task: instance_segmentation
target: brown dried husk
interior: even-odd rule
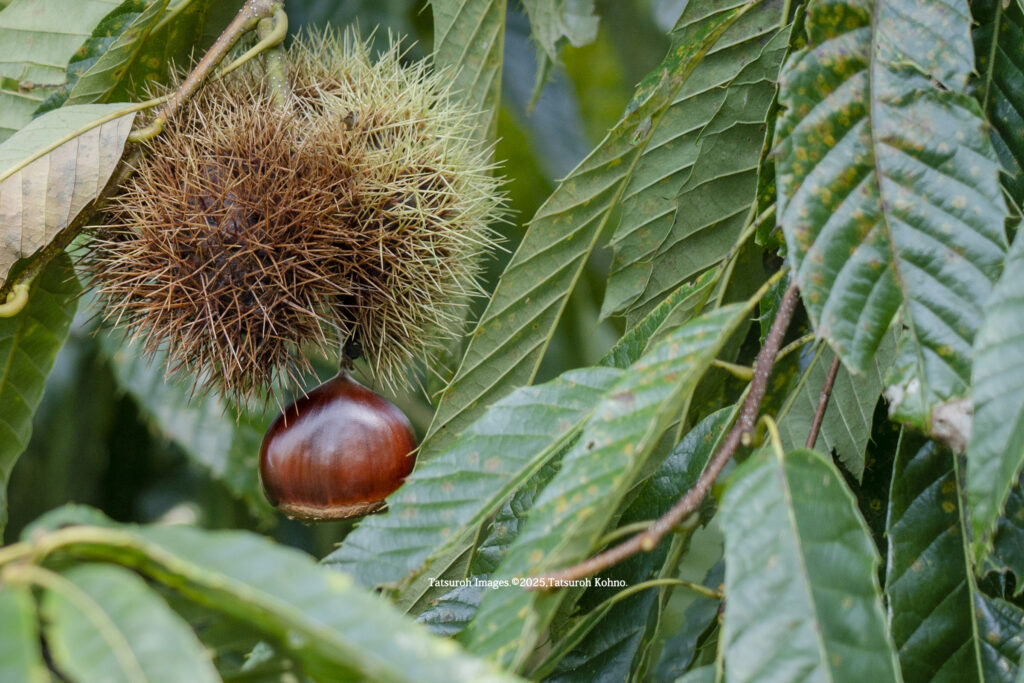
[[[146,147],[135,173],[113,202],[82,260],[103,301],[105,318],[140,340],[147,352],[166,351],[169,371],[186,373],[202,386],[243,400],[263,395],[280,380],[298,381],[310,352],[329,354],[344,340],[359,340],[374,377],[393,386],[403,384],[410,359],[427,359],[459,330],[468,296],[478,293],[479,254],[495,242],[488,225],[501,218],[502,200],[486,148],[473,141],[473,114],[455,102],[445,86],[446,78],[421,63],[404,67],[397,45],[372,60],[363,41],[323,34],[299,38],[287,53],[289,90],[283,104],[255,67],[205,86]]]

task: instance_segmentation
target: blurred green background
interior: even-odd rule
[[[250,421],[250,439],[230,454],[202,453],[202,440],[188,448],[177,444],[175,430],[189,431],[190,415],[153,416],[153,407],[142,406],[117,381],[110,355],[117,345],[99,343],[95,313],[84,296],[70,336],[48,380],[42,403],[35,416],[31,443],[12,473],[6,542],[16,539],[25,525],[45,511],[70,501],[96,506],[118,521],[182,521],[213,528],[248,528],[267,533],[284,542],[323,556],[342,538],[351,522],[304,526],[274,513],[255,497],[240,501],[238,492],[254,482],[259,436],[272,418],[271,414]],[[528,20],[516,0],[509,0],[501,105],[496,156],[506,177],[511,215],[508,225],[497,226],[504,236],[504,250],[487,259],[488,286],[492,288],[529,220],[556,184],[587,154],[624,111],[636,83],[660,60],[668,46],[667,34],[686,0],[606,0],[595,3],[601,22],[597,41],[582,48],[563,47],[562,64],[551,69],[539,98],[533,101],[537,68],[536,46],[530,41]],[[431,12],[422,0],[287,0],[292,32],[353,25],[382,45],[391,35],[404,36],[411,60],[429,55],[432,45]],[[595,363],[622,333],[621,321],[598,321],[611,252],[598,249],[591,260],[546,354],[538,382],[566,369]],[[391,398],[407,412],[422,435],[433,411],[424,391]],[[234,429],[233,414],[204,415],[202,425]],[[202,408],[164,405],[165,413],[194,411]],[[244,484],[224,484],[241,468]],[[321,377],[332,375],[331,363],[323,362]],[[475,302],[475,316],[487,301]],[[218,467],[228,457],[241,460]],[[194,434],[179,435],[196,442]]]

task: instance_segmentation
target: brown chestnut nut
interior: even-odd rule
[[[396,406],[353,380],[344,371],[289,405],[272,423],[264,437],[260,451],[259,472],[264,493],[270,502],[287,516],[307,521],[331,520],[366,515],[383,507],[385,498],[400,486],[414,466],[416,439],[408,419]]]

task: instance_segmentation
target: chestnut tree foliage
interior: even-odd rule
[[[1024,198],[1024,4],[1019,0],[630,0],[432,0],[425,9],[412,0],[287,0],[291,27],[355,24],[410,36],[407,60],[431,57],[479,115],[479,135],[494,148],[515,213],[504,230],[509,252],[490,259],[490,286],[443,365],[412,369],[423,392],[393,397],[424,437],[415,470],[381,515],[311,528],[281,519],[260,494],[255,457],[273,411],[195,395],[101,324],[74,271],[76,236],[120,178],[151,86],[204,53],[243,3],[208,0],[0,0],[0,272],[8,298],[0,324],[0,509],[0,681],[430,680],[675,681],[1024,681],[1024,241],[1017,235]],[[616,561],[556,575],[648,529],[686,496],[695,504]],[[554,575],[580,577],[542,591],[522,586]],[[326,378],[337,359],[316,360]]]

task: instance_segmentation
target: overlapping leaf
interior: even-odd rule
[[[981,658],[981,670],[984,681],[995,683],[1012,683],[1020,678],[1024,669],[1021,665],[1024,654],[1024,610],[1012,603],[1001,598],[994,598],[980,592],[975,595],[975,607],[978,623]]]
[[[623,213],[612,240],[615,256],[601,314],[646,311],[675,286],[721,259],[732,246],[753,199],[757,165],[764,136],[764,119],[775,89],[774,82],[784,55],[788,31],[779,31],[783,3],[772,0],[758,4],[734,23],[723,35],[675,97],[636,168],[622,199]],[[741,2],[698,3],[688,3],[673,33],[674,43],[686,35],[689,25],[707,20],[707,13],[727,11]]]
[[[1003,0],[976,0],[971,7],[977,25],[974,31],[974,44],[979,77],[977,96],[991,126],[993,145],[1001,161],[1006,175],[1004,183],[1019,207],[1024,205],[1024,98],[1024,9],[1019,2],[1007,2]]]
[[[856,508],[855,501],[836,468],[815,451],[798,450],[777,458],[766,448],[746,462],[730,481],[722,502],[721,519],[725,535],[725,592],[727,596],[722,637],[727,681],[897,681],[898,665],[886,622],[877,575],[880,559],[867,527]]]
[[[430,0],[434,23],[434,61],[437,66],[453,69],[453,87],[470,106],[479,111],[478,126],[480,133],[488,139],[493,138],[497,116],[497,109],[500,98],[505,26],[506,0]]]
[[[887,529],[889,548],[886,579],[893,635],[898,647],[904,679],[909,683],[917,681],[979,681],[977,627],[972,610],[973,580],[969,575],[957,499],[957,487],[952,456],[934,443],[925,444],[905,434],[894,468]]]
[[[558,49],[563,39],[577,48],[593,42],[597,37],[600,18],[594,13],[594,0],[522,0],[522,4],[529,17],[531,34],[539,48],[537,74],[533,97],[535,101],[538,96],[551,67],[558,62]]]
[[[92,33],[96,25],[109,13],[116,8],[121,0],[82,0],[70,3],[56,2],[41,3],[34,0],[15,0],[0,12],[0,43],[3,47],[0,57],[0,143],[30,121],[33,113],[50,92],[65,83],[67,65],[75,53]]]
[[[198,683],[210,683],[221,680],[191,628],[137,575],[118,567],[98,565],[81,565],[71,569],[47,586],[42,605],[48,650],[60,671],[74,681],[154,681],[186,680]]]
[[[629,679],[632,673],[638,671],[647,647],[653,637],[658,620],[651,615],[659,610],[665,589],[652,588],[614,604],[583,638],[577,647],[562,659],[551,679],[560,682]],[[659,518],[693,486],[715,449],[733,413],[732,408],[724,408],[703,419],[684,437],[661,466],[648,480],[620,520],[620,526]],[[673,572],[681,549],[676,549],[673,557],[668,543],[663,543],[654,550],[630,558],[601,575],[605,578],[621,580],[627,588],[657,577],[665,572],[665,562],[669,562],[668,571]],[[603,596],[614,590],[591,588],[593,592]]]
[[[16,460],[28,444],[32,427],[32,416],[41,399],[47,376],[66,337],[76,305],[79,286],[68,258],[62,254],[33,282],[27,306],[14,317],[0,319],[0,401],[0,533],[7,519],[7,483]]]
[[[865,449],[871,434],[874,410],[882,391],[884,375],[894,360],[896,347],[895,335],[891,334],[886,336],[876,355],[870,373],[853,375],[840,364],[815,446],[822,453],[834,453],[858,481],[863,477],[865,462]],[[779,419],[779,427],[785,450],[804,446],[834,354],[826,347],[810,357],[803,381],[798,390],[792,394]]]
[[[457,374],[441,398],[423,455],[428,458],[443,448],[489,405],[513,389],[532,380],[566,303],[599,234],[619,199],[654,131],[659,130],[666,110],[697,64],[724,31],[749,5],[737,9],[729,9],[689,26],[665,60],[642,83],[627,114],[592,153],[559,185],[535,216],[521,244],[504,273],[474,333]]]
[[[530,19],[532,35],[550,61],[556,62],[558,58],[557,50],[559,42],[564,38],[574,46],[579,47],[588,44],[596,38],[599,21],[599,17],[594,14],[594,0],[523,0],[523,6]]]
[[[988,597],[979,591],[971,571],[960,504],[961,494],[952,453],[932,442],[924,443],[905,434],[895,463],[887,533],[889,544],[887,583],[893,637],[897,643],[904,680],[927,682],[1013,681],[1019,664],[1024,612],[1003,600]]]
[[[119,386],[133,397],[145,415],[150,418],[157,431],[180,446],[190,458],[208,470],[213,477],[223,482],[229,491],[248,504],[250,510],[266,519],[273,515],[261,492],[255,464],[265,429],[271,419],[247,413],[236,416],[234,407],[227,407],[216,395],[194,396],[187,385],[170,381],[165,377],[163,356],[150,357],[143,354],[137,344],[127,343],[120,334],[108,333],[101,336],[101,344]]]
[[[601,360],[601,364],[617,367],[625,367],[636,361],[647,347],[674,327],[685,323],[699,310],[710,295],[712,288],[716,281],[716,271],[708,271],[690,283],[683,284],[668,296],[656,307],[629,330]]]
[[[494,576],[511,579],[557,569],[579,560],[591,551],[667,427],[679,418],[696,385],[726,341],[749,315],[749,305],[730,305],[707,313],[686,324],[649,351],[605,394],[577,440],[564,457],[560,470],[539,496],[521,532],[511,546]],[[522,665],[566,595],[564,591],[542,594],[520,590],[505,590],[486,593],[478,614],[460,637],[474,651],[515,667]]]
[[[790,56],[781,78],[780,102],[784,108],[777,129],[778,220],[786,237],[789,256],[806,306],[820,335],[828,340],[849,368],[866,373],[894,314],[903,306],[905,331],[892,374],[892,415],[930,431],[934,407],[968,393],[971,347],[980,321],[979,303],[987,300],[1005,254],[1005,205],[998,179],[999,168],[979,105],[964,93],[974,62],[966,0],[921,5],[905,0],[888,2],[816,0],[807,12],[808,47]]]
[[[127,65],[127,71],[119,76],[113,91],[106,97],[109,101],[145,99],[155,85],[166,83],[173,69],[180,71],[189,68],[194,60],[199,58],[241,7],[243,0],[171,0],[146,39],[137,43],[134,57]]]
[[[43,683],[50,680],[44,665],[40,648],[35,606],[31,590],[24,586],[2,585],[0,589],[0,632],[3,636],[0,640],[0,680],[22,683]]]
[[[1005,264],[1003,274],[984,310],[984,317],[975,342],[975,355],[972,375],[974,406],[972,435],[968,450],[967,501],[973,535],[972,548],[974,561],[981,566],[1010,492],[1024,467],[1024,404],[1020,399],[1024,386],[1024,327],[1020,324],[1024,313],[1024,240],[1018,235]]]
[[[478,526],[572,437],[603,395],[621,376],[620,372],[605,367],[571,371],[543,385],[522,388],[492,406],[467,429],[449,450],[421,463],[399,491],[389,499],[389,513],[367,518],[325,562],[354,574],[366,586],[396,581],[423,564],[431,555],[443,555],[448,546],[473,527]]]
[[[379,597],[355,585],[350,577],[320,566],[308,556],[251,533],[235,531],[211,532],[182,526],[148,527],[125,526],[117,528],[75,527],[60,531],[59,547],[68,554],[106,560],[136,568],[200,604],[246,622],[271,636],[278,645],[301,662],[306,672],[318,680],[348,680],[353,679],[444,683],[518,680],[468,655],[450,641],[434,637],[408,619]],[[44,536],[39,542],[58,543]]]
[[[94,48],[99,54],[79,63],[72,63],[69,67],[80,74],[70,90],[65,106],[107,101],[125,78],[130,68],[144,47],[150,33],[162,15],[168,0],[153,0],[147,4],[141,0],[133,0],[121,5],[124,15],[117,17],[118,26],[109,28],[99,26],[110,35],[116,31],[116,36],[103,41],[105,45],[98,45]]]
[[[1016,579],[1015,592],[1016,596],[1024,591],[1024,489],[1019,478],[1011,490],[1002,515],[999,520],[990,551],[986,556],[984,565],[976,565],[975,572],[980,575],[990,569],[1001,572],[1012,572]]]
[[[47,244],[71,222],[103,190],[119,161],[139,105],[108,104],[104,105],[82,105],[51,111],[34,120],[0,145],[0,279],[5,279],[15,260],[32,254]]]

